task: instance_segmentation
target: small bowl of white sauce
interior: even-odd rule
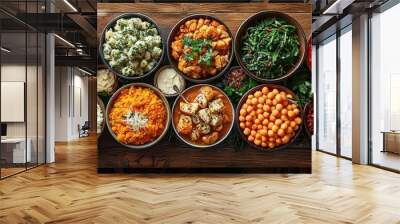
[[[185,89],[185,79],[177,72],[175,70],[172,66],[167,65],[162,67],[156,72],[154,79],[154,86],[158,88],[166,97],[174,97],[176,96]],[[176,92],[176,91],[173,86],[177,86],[180,92]]]

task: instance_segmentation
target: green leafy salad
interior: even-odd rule
[[[258,77],[265,79],[274,79],[282,76],[295,65],[300,54],[300,43],[296,27],[288,23],[287,21],[280,18],[267,18],[248,28],[246,33],[243,37],[240,52],[242,60],[247,69]]]

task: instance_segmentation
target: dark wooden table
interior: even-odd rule
[[[105,172],[223,172],[250,172],[311,173],[311,140],[303,128],[302,132],[297,140],[285,149],[274,151],[260,151],[247,146],[241,147],[233,140],[238,131],[235,127],[227,140],[214,148],[204,149],[198,149],[190,147],[179,141],[171,129],[161,142],[152,148],[141,150],[128,149],[116,142],[105,128],[98,140],[98,172]],[[98,3],[98,12],[97,31],[99,36],[107,22],[122,13],[137,12],[145,14],[154,19],[161,29],[161,35],[165,42],[172,27],[181,19],[189,14],[202,13],[213,15],[225,22],[234,35],[242,22],[254,13],[264,10],[274,10],[284,12],[295,18],[302,25],[307,37],[311,32],[311,5],[298,3],[285,4],[251,3],[122,3]],[[152,83],[152,76],[143,82]],[[166,57],[163,64],[168,64]],[[103,98],[105,105],[108,100]],[[174,100],[170,100],[171,105]]]

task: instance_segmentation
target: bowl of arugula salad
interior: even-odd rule
[[[273,11],[262,11],[253,15],[243,22],[238,29],[235,40],[234,47],[236,58],[239,64],[248,75],[261,82],[268,83],[279,82],[289,77],[296,72],[303,62],[306,54],[306,40],[304,32],[300,24],[292,17],[284,13]]]

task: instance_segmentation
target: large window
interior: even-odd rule
[[[332,153],[336,153],[337,144],[336,112],[336,84],[337,78],[336,67],[336,36],[332,36],[332,37],[323,42],[319,45],[317,55],[318,59],[317,70],[318,90],[317,109],[318,113],[317,118],[317,139],[317,149]]]
[[[352,32],[351,25],[346,28],[342,30],[339,40],[340,52],[340,105],[340,154],[345,157],[352,158]]]
[[[17,19],[11,14],[0,12],[0,78],[1,101],[0,110],[1,135],[0,154],[0,178],[4,178],[37,166],[45,162],[45,71],[44,67],[45,63],[45,35]],[[40,13],[42,2],[38,1],[30,2],[7,1],[3,6],[7,6],[11,9],[15,9],[21,17],[25,12],[30,13]]]
[[[399,41],[400,37],[400,28],[398,24],[400,20],[400,4],[399,4],[381,13],[374,14],[371,20],[371,75],[370,118],[371,122],[370,131],[370,135],[372,143],[371,148],[371,162],[376,165],[387,167],[393,169],[400,170],[400,133],[400,102],[399,98],[400,92],[400,66],[399,59],[400,45]]]

